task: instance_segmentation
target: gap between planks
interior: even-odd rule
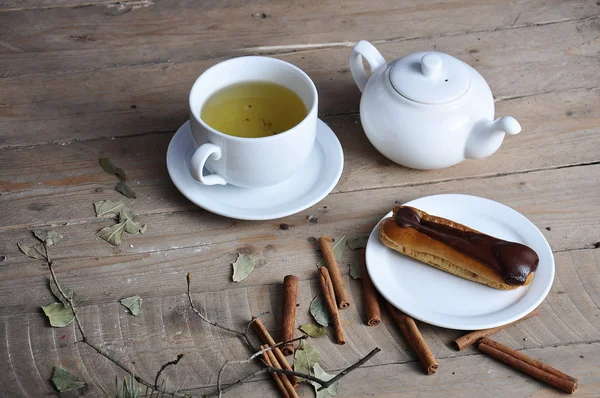
[[[537,344],[535,346],[523,347],[517,343],[517,347],[521,350],[538,349],[544,347],[562,347],[577,346],[583,344],[587,344],[594,341],[598,338],[596,337],[589,338],[583,338],[579,341],[570,344],[563,340],[562,343],[556,344],[551,340],[546,340],[545,339],[546,343]],[[161,298],[156,302],[154,304],[156,308],[165,308],[168,304],[170,309],[172,308],[169,306],[175,304],[179,306],[180,305],[185,308],[189,308],[184,298],[186,296],[183,294],[178,294],[180,295],[162,298]],[[367,328],[365,327],[363,331],[367,331],[371,336],[371,333],[377,331],[382,332],[386,330],[389,330],[392,338],[396,341],[401,338],[398,334],[394,327],[393,323],[386,317],[384,317],[384,324],[377,328]],[[429,327],[425,327],[423,331],[431,338],[433,344],[439,348],[440,348],[440,338],[443,341],[451,341],[445,333],[441,335],[437,333],[435,329],[431,331]],[[227,295],[228,299],[227,301],[222,300],[221,296],[217,297],[212,297],[211,302],[215,302],[220,303],[226,307],[229,302],[229,297],[237,297],[238,300],[243,300],[253,296],[243,295],[236,294],[235,292],[231,292],[231,296]],[[87,314],[94,319],[98,319],[97,318],[96,314],[105,312],[101,309],[105,309],[108,307],[97,306],[97,310],[88,310],[82,311],[84,318],[88,318]],[[202,308],[209,308],[210,306],[204,298],[207,297],[206,293],[198,293],[194,293],[195,298],[203,297],[203,300],[198,299],[197,303],[201,303]],[[412,362],[409,360],[401,358],[395,359],[391,357],[387,357],[386,363],[396,363],[401,362],[403,363]],[[354,350],[351,354],[348,350],[344,356],[345,360],[346,360],[351,362],[355,355],[361,356],[359,352],[355,351]],[[170,349],[176,347],[176,343],[174,345],[172,340],[163,347],[169,347],[158,350],[162,355]],[[452,350],[448,350],[447,355],[439,351],[436,352],[436,356],[439,358],[446,358],[456,353],[456,352]],[[87,363],[91,362],[90,359],[94,358],[95,353],[82,353],[83,358],[87,366]],[[535,343],[531,338],[531,333],[535,333],[535,328],[530,330],[526,328],[525,330],[520,332],[526,333],[525,336],[529,336],[530,345]],[[328,369],[338,368],[340,366],[345,366],[333,360],[328,362]],[[551,299],[546,302],[546,308],[551,305],[553,308],[557,308],[561,305]],[[553,289],[555,297],[561,297],[556,295],[561,293],[556,290],[563,290],[560,288],[564,287],[558,282],[555,287],[557,289]],[[163,321],[171,319],[166,312],[164,313],[158,312],[159,316]],[[552,312],[547,314],[551,318],[546,318],[547,320],[544,324],[552,321],[552,315],[555,313],[559,314],[562,312],[560,310],[555,312],[552,308]],[[228,346],[227,341],[219,339],[214,341],[222,341],[222,344],[217,344],[219,348],[223,349]],[[352,310],[349,313],[353,319],[357,319],[358,316],[362,319],[360,312],[351,312]],[[210,327],[203,323],[198,320],[201,329],[208,332]],[[304,293],[306,293],[301,296],[304,298],[305,303],[307,303],[307,292],[309,293],[314,290],[308,289],[304,289]],[[41,324],[41,319],[36,330],[39,332],[44,332],[48,330],[45,328],[40,328]],[[373,337],[376,341],[380,338],[384,338],[384,334],[388,339],[390,335],[385,333],[379,335],[379,337]],[[135,352],[132,348],[130,352],[134,355],[140,354],[139,347],[138,348]],[[202,346],[197,346],[193,347],[188,347],[197,350],[193,352],[198,353],[198,349],[202,350]],[[39,350],[35,349],[34,350],[35,353],[42,354],[40,355],[36,355],[37,358],[44,355]],[[570,269],[563,269],[563,274],[571,274]],[[462,356],[470,354],[470,352],[462,352],[465,354],[458,354],[457,357],[462,357]],[[149,322],[144,324],[147,326],[152,325],[156,325],[156,322]],[[118,342],[124,340],[115,340],[115,347],[121,346]],[[206,340],[195,339],[196,344],[201,340],[204,345]],[[570,292],[574,291],[573,286],[569,286],[569,288],[567,288]],[[277,321],[269,319],[271,326]],[[237,315],[239,316],[241,313],[245,313],[245,309],[242,309]],[[517,326],[513,331],[520,330],[521,326]],[[102,322],[105,326],[111,324],[104,321]],[[269,306],[270,300],[266,300],[265,304]],[[116,303],[110,304],[114,307],[120,305]],[[13,317],[9,316],[4,318],[8,323],[8,319]],[[256,310],[258,308],[249,308],[250,311]],[[173,313],[178,313],[177,306]],[[303,317],[310,317],[307,312]],[[228,337],[232,342],[235,337]],[[358,344],[360,345],[359,341],[366,341],[364,340],[357,339]],[[124,345],[122,346],[131,348],[131,345]],[[355,293],[359,295],[360,293],[356,292],[352,292],[354,297]],[[258,294],[258,293],[254,295],[264,296],[264,294]],[[160,338],[160,334],[157,336],[153,336],[156,338]],[[404,352],[404,356],[411,355]],[[178,297],[181,299],[173,299],[173,297]],[[191,321],[190,324],[195,324],[196,322]],[[275,331],[278,329],[276,327],[271,331]],[[19,328],[17,327],[12,330],[19,330]],[[219,337],[226,337],[219,334],[218,338]],[[273,307],[268,307],[274,310],[276,309]],[[573,278],[572,281],[576,281],[578,280]],[[244,315],[249,317],[249,313]],[[503,340],[501,337],[501,341],[507,341],[505,339]],[[18,322],[15,322],[15,325],[18,325]],[[259,306],[260,309],[265,308]],[[384,316],[388,314],[384,312]],[[117,336],[121,336],[120,332]],[[185,312],[180,314],[185,315]],[[228,320],[232,319],[229,316]],[[432,336],[431,332],[435,333]],[[388,350],[392,347],[387,347]],[[572,303],[575,305],[576,301]],[[517,334],[521,337],[523,335]],[[145,345],[141,348],[147,347]],[[64,349],[60,351],[65,352]],[[228,352],[226,351],[219,351],[222,352]],[[329,344],[326,341],[325,344]],[[210,293],[208,296],[211,297]],[[355,297],[355,302],[357,302]],[[562,278],[559,280],[562,281]],[[102,333],[99,335],[102,336]],[[337,364],[338,366],[334,366]]]
[[[549,348],[574,347],[580,347],[600,343],[600,340],[595,340],[591,341],[587,341],[570,344],[562,344],[550,345],[535,347],[529,347],[521,349],[517,349],[518,352],[524,352],[532,350],[537,350]],[[415,363],[420,363],[416,357],[405,361],[394,361],[386,363],[374,364],[363,364],[360,368],[365,369],[369,369],[394,365],[403,365]],[[203,386],[194,386],[185,388],[186,391],[190,391],[204,389],[217,388],[216,383]],[[461,354],[460,359],[480,356],[485,357],[485,354],[478,351],[475,351],[471,353],[462,355]],[[340,367],[338,368],[332,368],[327,370],[328,372],[336,374],[346,367]],[[435,357],[439,360],[454,359],[458,356],[441,356],[439,355]],[[261,382],[269,378],[265,376],[264,378],[260,379],[259,378],[251,380],[247,383]],[[223,387],[229,386],[231,384],[223,384]],[[530,377],[525,375],[522,377]]]
[[[114,136],[101,136],[79,139],[70,139],[62,141],[58,140],[29,145],[12,145],[0,146],[0,155],[3,151],[16,150],[24,150],[35,149],[50,145],[66,145],[74,143],[90,143],[103,140],[112,140],[134,138],[154,135],[171,134],[175,134],[175,130],[170,129],[168,130],[160,130]],[[494,99],[494,104],[515,100],[543,95],[568,93],[582,91],[594,91],[600,89],[600,86],[594,86],[590,87],[579,87],[562,90],[554,90],[538,92],[534,92],[515,96],[508,96],[498,97]],[[320,114],[319,118],[351,116],[360,116],[360,112],[350,111],[348,112],[331,112]]]
[[[573,22],[583,22],[599,18],[600,14],[581,18],[567,18],[559,20],[524,24],[491,29],[466,30],[462,31],[448,32],[436,34],[405,37],[399,36],[395,38],[371,40],[370,42],[375,45],[379,44],[398,43],[419,40],[426,40],[435,39],[443,37],[453,37],[471,34],[498,32],[525,28],[543,26]],[[355,45],[358,41],[346,41],[339,42],[308,44],[301,44],[262,46],[232,49],[233,53],[238,52],[245,55],[256,55],[257,53],[261,55],[283,55],[291,53],[301,53],[336,48],[347,48]],[[224,57],[216,57],[212,59],[218,60],[230,58],[230,56]],[[156,63],[157,65],[162,63]]]
[[[178,246],[174,248],[152,250],[148,250],[133,254],[114,255],[108,256],[116,260],[120,258],[129,258],[133,256],[138,256],[148,254],[154,254],[174,252],[182,250],[209,248],[218,245],[223,245],[228,243],[239,242],[240,238],[235,238],[222,241],[212,241],[209,243],[197,245],[183,246]],[[597,249],[594,244],[589,244],[584,246],[552,250],[552,254],[561,253],[565,253],[574,251],[591,250]],[[55,227],[52,225],[41,225],[34,228],[30,227],[21,229],[22,231],[26,231],[39,228],[44,229]],[[90,255],[88,256],[78,257],[78,261],[90,260],[98,257]],[[226,256],[228,254],[224,254],[215,258],[211,258],[202,262],[214,261]],[[97,220],[91,220],[88,222],[81,222],[77,224],[92,224]],[[153,213],[153,215],[171,214],[168,212],[163,213]],[[256,285],[259,286],[270,286],[273,284],[266,284],[264,285]],[[312,279],[300,279],[301,281],[310,280]],[[178,212],[187,212],[186,210]],[[17,229],[13,229],[13,231],[18,231]],[[60,226],[64,226],[64,224],[60,224]],[[101,220],[106,222],[106,219]],[[343,273],[341,275],[347,275]]]
[[[64,8],[79,8],[96,6],[100,5],[139,6],[149,6],[155,3],[151,0],[127,0],[123,1],[115,0],[98,0],[96,1],[90,1],[78,3],[64,4],[39,5],[28,7],[19,7],[0,9],[0,13],[40,10]]]
[[[389,185],[377,187],[363,188],[343,190],[331,193],[330,195],[334,195],[346,193],[351,193],[369,191],[374,191],[382,189],[395,188],[414,187],[431,185],[441,183],[446,183],[456,181],[478,180],[485,179],[489,179],[497,177],[509,176],[527,174],[542,171],[548,171],[566,169],[570,168],[592,166],[600,164],[600,161],[595,161],[591,162],[586,162],[575,164],[546,167],[542,167],[535,169],[528,169],[512,172],[502,172],[493,174],[476,176],[468,176],[455,178],[443,179],[419,183],[410,183],[394,185]]]
[[[175,61],[143,62],[112,66],[103,67],[102,71],[133,67],[155,66],[166,65],[183,65],[209,59],[219,62],[228,59],[239,56],[252,55],[277,55],[302,54],[327,50],[352,47],[358,41],[346,41],[339,42],[308,44],[299,44],[264,46],[260,46],[232,49],[230,54],[223,56],[214,56],[210,58],[201,58],[184,61]],[[370,40],[374,44],[386,44],[407,42],[419,40],[429,40],[447,37],[456,37],[474,34],[501,32],[527,28],[540,27],[559,24],[584,22],[594,20],[600,18],[600,14],[579,18],[568,18],[552,21],[530,23],[514,26],[499,27],[492,29],[483,29],[448,32],[436,34],[405,37],[399,37],[384,39]],[[61,71],[63,72],[31,73],[18,76],[58,75],[71,73],[74,71]],[[139,2],[135,1],[133,2],[117,2],[99,3],[102,4],[123,4],[127,5]],[[0,13],[7,11],[0,9]],[[61,8],[59,7],[47,7],[50,8]],[[78,8],[76,7],[65,7],[67,8]],[[145,2],[145,0],[140,0],[140,2]],[[25,12],[30,9],[24,9]]]
[[[581,163],[548,167],[543,167],[512,172],[502,172],[493,174],[474,176],[469,176],[416,183],[410,183],[367,188],[362,188],[342,190],[335,192],[331,192],[328,196],[361,192],[376,191],[386,189],[426,186],[458,181],[481,180],[507,176],[520,175],[524,175],[537,172],[559,170],[578,167],[587,167],[600,164],[600,161],[594,161]],[[0,232],[29,230],[39,228],[45,228],[60,227],[72,225],[84,225],[104,222],[114,218],[106,217],[95,218],[55,223],[41,224],[31,224],[25,227],[21,226],[14,226],[0,227]],[[157,212],[139,212],[138,216],[151,215],[164,215],[199,211],[196,207],[189,209],[185,209]],[[566,251],[584,249],[589,248],[585,246],[581,248],[565,249],[559,251]],[[219,244],[231,242],[236,240],[228,240],[220,242],[214,242],[211,244]],[[10,192],[4,192],[1,196],[10,197]],[[188,248],[201,247],[206,245],[200,245],[198,246],[191,246]],[[165,250],[160,250],[156,252],[167,251]]]
[[[208,295],[226,292],[239,292],[250,289],[270,289],[281,285],[281,282],[271,282],[273,283],[255,284],[248,286],[239,286],[215,289],[216,290],[206,289],[199,291],[194,291],[192,288],[191,294],[197,294]],[[588,253],[599,249],[592,247],[578,248],[552,251],[552,254],[573,252]],[[102,306],[112,303],[108,301],[99,301],[95,302],[84,302],[78,305],[78,308],[86,308]],[[350,276],[350,265],[341,268],[341,274],[347,284],[353,280]],[[299,283],[317,283],[317,279],[313,277],[304,278],[298,277]],[[523,349],[534,348],[556,347],[570,345],[560,343],[558,344],[550,344],[542,346],[528,347]],[[175,249],[171,249],[148,252],[143,253],[151,253],[175,251],[188,248],[182,247]],[[166,297],[161,295],[146,297],[147,298],[160,298],[175,297],[179,295],[168,294]],[[578,343],[588,343],[600,342],[600,340],[591,340]],[[22,310],[19,315],[31,313],[29,310]],[[216,259],[207,259],[198,263],[206,263]],[[70,271],[62,271],[57,273],[59,277],[63,273],[67,273]],[[130,256],[114,256],[111,258],[126,257],[132,257]],[[10,315],[0,315],[1,317],[10,317]],[[82,258],[79,260],[85,260],[89,258]],[[317,261],[314,262],[316,266]],[[195,273],[190,271],[193,275]],[[225,255],[219,257],[225,257]],[[444,358],[450,358],[449,356]]]
[[[117,71],[81,72],[71,76],[58,76],[39,77],[28,83],[16,76],[0,80],[4,86],[11,87],[11,82],[28,88],[43,89],[39,103],[22,96],[23,90],[13,90],[14,103],[2,111],[8,115],[20,115],[20,118],[10,118],[5,122],[9,132],[0,146],[6,147],[93,137],[175,130],[190,117],[184,111],[187,107],[185,99],[189,85],[196,79],[198,71],[210,66],[214,63],[206,60],[192,64],[155,67],[122,68]],[[475,47],[483,45],[494,49],[481,61],[482,71],[494,89],[495,96],[513,96],[570,90],[576,87],[598,86],[594,75],[593,48],[589,44],[597,45],[594,21],[577,24],[565,24],[533,28],[524,31],[481,35],[476,34],[452,38],[439,39],[440,49],[454,49],[460,57],[478,65],[480,60],[470,50],[477,51]],[[302,65],[309,74],[313,74],[321,93],[321,114],[332,114],[358,110],[359,92],[352,83],[347,66],[347,50],[331,50],[327,53],[314,54],[319,61],[315,63],[312,58],[298,55],[284,56],[289,61]],[[103,99],[94,107],[80,102],[78,90],[87,93],[92,86],[80,83],[81,79],[90,79],[92,85],[104,93],[106,79],[117,81],[137,80],[138,76],[147,72],[152,76],[171,81],[182,78],[189,82],[167,89],[161,84],[125,84],[123,93],[108,91],[109,98]],[[59,90],[72,85],[75,91],[64,98],[60,107],[70,108],[82,117],[77,117],[71,112],[58,117],[39,117],[36,109],[54,116],[55,99],[45,96],[43,88],[46,83]],[[418,50],[423,45],[431,47],[432,43],[426,40],[411,43],[389,44],[382,51],[392,54]],[[165,113],[161,119],[155,109],[164,97],[157,94],[165,94],[178,107],[158,110]],[[119,116],[106,126],[96,126],[105,111]],[[554,43],[561,37],[567,37],[561,44],[549,45],[556,50],[548,53],[547,37],[552,34]],[[49,124],[50,134],[39,134],[42,121]],[[518,43],[522,35],[528,47],[516,44],[507,49],[505,43]],[[82,131],[77,137],[67,137],[61,131]],[[130,100],[142,107],[139,112],[129,110]],[[556,76],[557,72],[566,78],[547,79],[539,76]],[[515,63],[515,59],[527,59],[526,63]],[[586,46],[587,50],[580,54],[578,49]],[[514,72],[520,73],[522,78],[512,76]],[[140,103],[138,95],[144,94]]]

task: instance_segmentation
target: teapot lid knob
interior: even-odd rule
[[[438,55],[434,53],[428,53],[422,57],[421,62],[421,71],[426,77],[435,78],[439,76],[442,70],[443,63],[442,58]]]
[[[409,100],[424,104],[441,104],[453,101],[461,97],[469,89],[472,75],[478,74],[475,70],[463,62],[447,54],[431,51],[411,54],[394,61],[389,71],[390,82],[395,91]]]

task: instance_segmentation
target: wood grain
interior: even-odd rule
[[[111,140],[95,140],[86,142],[6,150],[2,152],[2,167],[0,171],[0,230],[22,228],[32,225],[75,223],[94,220],[92,202],[119,196],[114,190],[115,178],[103,172],[97,163],[100,156],[110,157],[116,164],[125,168],[139,199],[135,202],[122,198],[138,212],[159,214],[198,209],[176,190],[169,178],[165,164],[165,153],[171,137],[168,133]],[[357,117],[350,115],[323,118],[337,134],[345,151],[345,169],[334,193],[395,186],[399,187],[477,177],[486,177],[600,162],[600,152],[592,149],[600,146],[600,110],[595,105],[600,99],[600,90],[578,90],[561,93],[552,93],[500,102],[497,111],[502,114],[512,114],[520,119],[524,129],[521,134],[507,138],[498,152],[489,158],[477,161],[467,161],[452,168],[426,172],[399,167],[382,156],[368,142]],[[190,220],[182,223],[203,223],[209,215],[196,211]],[[226,219],[219,228],[225,230],[235,223]],[[278,223],[274,223],[270,233],[277,230]],[[583,180],[592,181],[582,173]],[[214,218],[213,228],[218,219]]]
[[[139,219],[148,225],[148,231],[142,235],[127,235],[123,246],[113,247],[96,237],[95,232],[113,223],[107,219],[95,219],[92,202],[107,198],[118,199],[117,193],[108,191],[97,193],[91,188],[80,190],[80,196],[64,197],[54,206],[42,206],[27,210],[31,202],[27,203],[21,198],[5,202],[5,219],[22,228],[27,228],[30,220],[16,224],[29,213],[33,224],[37,213],[41,224],[53,223],[68,216],[76,222],[52,226],[66,237],[61,244],[64,248],[56,254],[58,260],[71,258],[77,260],[94,257],[141,254],[165,250],[195,247],[201,252],[209,250],[213,244],[229,242],[231,246],[254,246],[281,238],[296,243],[280,243],[283,247],[303,241],[299,251],[310,246],[305,240],[309,237],[327,233],[333,236],[340,233],[351,236],[367,233],[378,219],[394,205],[396,200],[403,203],[424,195],[447,192],[462,192],[480,195],[486,187],[485,196],[507,203],[530,217],[547,236],[556,251],[594,245],[594,218],[599,210],[594,203],[599,193],[596,187],[598,166],[593,165],[580,168],[564,168],[519,175],[508,175],[493,179],[473,178],[428,184],[423,186],[403,186],[401,190],[394,188],[380,189],[376,198],[367,191],[356,191],[331,195],[315,207],[284,219],[290,228],[286,231],[280,229],[281,220],[254,222],[226,220],[198,208],[191,210],[192,204],[179,199],[180,206],[176,206],[179,195],[173,186],[169,188],[163,207],[156,206],[155,195],[131,203],[132,209],[142,214]],[[0,233],[0,254],[5,255],[4,265],[21,264],[28,260],[17,251],[16,242],[31,239],[29,232],[11,227]],[[312,214],[319,217],[320,223],[312,225],[305,219]],[[554,189],[553,196],[543,195],[549,183]],[[9,209],[22,213],[12,215]],[[358,208],[353,200],[361,200]],[[578,194],[573,189],[582,189]],[[92,220],[89,224],[81,220]],[[187,208],[191,211],[182,213]]]
[[[421,196],[445,193],[483,194],[488,198],[508,205],[531,219],[544,233],[554,250],[569,250],[593,246],[600,231],[597,221],[600,216],[598,181],[600,177],[600,165],[595,165],[481,179],[474,179],[402,188],[402,193],[394,188],[379,188],[375,197],[372,190],[330,195],[318,207],[287,218],[288,230],[278,230],[279,221],[236,222],[235,227],[208,213],[190,213],[203,217],[196,220],[173,216],[172,222],[167,223],[171,216],[163,215],[149,226],[146,234],[126,237],[123,245],[113,249],[94,235],[99,228],[95,223],[77,225],[71,234],[65,229],[57,229],[64,237],[61,249],[51,250],[57,269],[64,273],[64,282],[70,285],[84,284],[93,302],[105,302],[107,296],[134,288],[140,294],[153,296],[178,293],[187,271],[203,275],[197,286],[206,292],[239,287],[231,279],[231,266],[236,252],[250,255],[258,262],[256,268],[243,284],[250,285],[279,283],[285,275],[293,273],[302,280],[314,278],[315,265],[319,258],[313,247],[306,239],[311,236],[331,235],[366,236],[380,218],[392,208],[397,200],[403,203]],[[28,297],[38,297],[47,291],[47,273],[40,260],[30,260],[17,251],[14,237],[5,233],[2,243],[11,250],[0,275],[0,289],[6,297],[0,304],[0,314],[6,314],[17,308],[30,311],[35,308]],[[308,223],[307,218],[312,212],[320,216],[317,224]],[[27,281],[27,300],[22,299],[23,290],[19,281]],[[349,260],[340,264],[347,276]],[[544,195],[548,186],[552,186],[552,195]],[[16,264],[10,265],[13,258],[18,259]],[[180,238],[187,235],[187,243]],[[173,231],[163,236],[165,230]]]
[[[114,365],[77,341],[75,327],[51,328],[39,308],[55,300],[48,289],[48,271],[42,262],[29,259],[19,252],[15,242],[31,241],[30,228],[54,228],[66,237],[51,252],[59,278],[65,284],[91,297],[79,310],[89,338],[140,375],[152,381],[159,367],[184,352],[183,361],[163,373],[170,388],[193,388],[197,392],[214,392],[223,361],[246,358],[251,353],[237,338],[198,320],[185,299],[185,273],[193,272],[192,295],[199,310],[226,326],[242,330],[252,315],[270,310],[263,320],[276,339],[280,338],[281,278],[292,273],[300,278],[296,324],[313,322],[307,307],[319,290],[315,265],[320,257],[309,237],[346,235],[349,239],[366,236],[381,217],[397,203],[432,194],[457,192],[483,196],[507,204],[531,219],[546,237],[555,253],[556,279],[537,316],[494,334],[496,340],[580,378],[579,396],[595,396],[600,387],[600,249],[594,249],[600,239],[600,128],[598,56],[600,49],[600,6],[588,0],[482,1],[422,1],[268,2],[160,0],[0,0],[0,299],[0,398],[57,396],[49,380],[54,366],[61,365],[86,381],[86,388],[69,396],[103,397],[100,386],[113,390],[115,378],[124,376]],[[318,205],[285,219],[260,222],[237,221],[210,214],[187,201],[174,187],[165,168],[165,152],[173,132],[187,119],[187,96],[192,83],[203,70],[226,58],[252,54],[272,55],[305,69],[319,88],[321,118],[332,127],[344,147],[345,170],[335,190]],[[450,53],[475,67],[488,80],[496,99],[496,114],[516,116],[524,128],[520,135],[508,138],[498,152],[484,161],[468,161],[450,169],[422,172],[398,167],[375,152],[362,131],[358,114],[359,95],[348,70],[349,47],[358,39],[372,40],[388,60],[427,48]],[[469,349],[457,353],[450,344],[464,332],[419,323],[419,327],[441,367],[435,377],[420,376],[419,365],[385,310],[379,327],[363,326],[364,312],[360,281],[349,279],[349,265],[356,253],[347,250],[339,265],[353,305],[341,313],[347,344],[339,347],[328,337],[309,340],[321,351],[321,366],[331,374],[349,365],[378,345],[383,351],[339,384],[340,396],[480,396],[482,391],[497,397],[554,396],[555,391]],[[146,235],[128,235],[120,247],[111,247],[94,235],[112,220],[94,218],[93,201],[121,198],[113,189],[116,179],[100,170],[96,159],[105,155],[127,170],[139,199],[127,202],[149,226]],[[256,258],[256,268],[243,283],[231,283],[231,264],[237,252]],[[262,376],[229,394],[252,397],[277,396],[273,385]],[[117,300],[135,294],[143,296],[142,315],[132,317]],[[251,364],[230,366],[223,376],[227,383],[258,368]],[[310,214],[319,217],[316,225],[306,220]],[[305,385],[299,395],[313,395]]]
[[[187,62],[251,54],[265,54],[347,46],[360,39],[379,41],[409,41],[417,38],[511,29],[583,19],[599,15],[597,5],[591,1],[573,0],[567,3],[559,0],[515,1],[492,0],[481,2],[454,0],[441,4],[435,0],[394,2],[388,0],[365,3],[359,0],[297,4],[279,0],[264,4],[214,1],[192,2],[183,0],[83,1],[60,0],[62,4],[83,3],[84,7],[61,7],[19,11],[18,8],[34,5],[47,6],[49,1],[23,0],[14,2],[15,11],[0,13],[1,54],[6,62],[0,74],[15,75],[91,70],[130,65]],[[8,8],[4,0],[0,4],[0,10]]]
[[[175,131],[188,117],[188,93],[195,79],[217,61],[207,60],[180,63],[111,68],[91,71],[36,75],[34,79],[27,76],[3,77],[0,81],[0,90],[3,94],[0,110],[0,128],[4,133],[0,138],[0,147],[23,146],[53,142],[64,143],[79,140],[156,132]],[[600,47],[597,19],[509,30],[472,33],[457,36],[427,37],[404,42],[386,42],[377,46],[387,59],[426,49],[433,49],[450,53],[475,67],[488,81],[497,99],[513,98],[548,92],[600,87],[600,82],[595,55]],[[360,94],[353,81],[348,68],[349,48],[338,48],[286,54],[276,56],[303,68],[315,82],[319,92],[320,115],[338,114],[358,111]]]
[[[338,390],[339,396],[354,398],[373,395],[373,389],[377,390],[377,397],[392,398],[421,396],[434,397],[463,397],[467,396],[504,397],[555,397],[561,393],[551,387],[519,373],[512,369],[489,358],[477,356],[447,359],[434,378],[416,374],[414,363],[400,363],[381,366],[359,368],[353,376],[341,381]],[[600,366],[600,343],[575,345],[566,347],[552,347],[541,349],[530,349],[523,351],[528,355],[538,358],[543,361],[553,363],[574,374],[580,375],[583,380],[577,391],[577,396],[586,397],[595,397],[600,387],[600,378],[593,369]],[[256,382],[241,387],[236,391],[240,396],[257,397],[270,394],[271,390],[270,383]],[[377,383],[377,388],[364,380]],[[306,386],[304,392],[310,394]],[[200,388],[199,392],[209,390]],[[485,385],[485,394],[481,389]]]
[[[136,0],[119,2],[114,0],[42,0],[38,1],[24,0],[2,0],[0,3],[0,12],[8,12],[45,9],[56,8],[73,8],[84,7],[93,5],[123,3],[125,4],[137,2]]]
[[[239,340],[200,321],[190,310],[184,295],[153,297],[145,296],[140,317],[132,317],[117,301],[122,296],[115,292],[108,294],[109,301],[104,304],[83,305],[80,309],[80,316],[92,340],[103,340],[103,347],[125,360],[132,361],[137,374],[151,378],[162,363],[172,359],[180,351],[187,356],[168,374],[171,384],[179,386],[215,386],[218,369],[224,360],[244,358],[248,353]],[[587,249],[556,254],[557,271],[556,280],[548,297],[540,307],[540,315],[501,331],[495,335],[495,339],[516,349],[537,353],[549,352],[567,344],[585,345],[589,351],[573,357],[584,356],[596,363],[589,342],[600,340],[600,321],[598,307],[585,292],[600,282],[600,255],[598,250]],[[55,329],[47,327],[43,315],[36,311],[5,315],[1,318],[9,339],[0,344],[0,360],[13,366],[2,375],[3,386],[11,385],[10,392],[20,382],[30,396],[35,389],[44,388],[44,383],[26,383],[37,367],[41,379],[46,380],[57,360],[88,380],[92,377],[97,384],[111,385],[115,373],[113,367],[84,346],[73,344],[74,328]],[[349,342],[344,346],[335,345],[328,337],[309,341],[321,351],[320,362],[324,369],[340,369],[352,363],[376,345],[384,350],[367,365],[376,366],[411,362],[399,377],[418,378],[419,371],[413,355],[387,313],[383,312],[382,323],[376,329],[362,324],[362,305],[353,305],[341,314]],[[277,336],[282,292],[280,282],[271,285],[249,286],[217,292],[194,293],[193,298],[200,311],[230,327],[242,329],[253,313],[271,311],[264,318],[265,325]],[[450,370],[458,372],[455,382],[463,384],[466,370],[461,366],[455,367],[453,358],[471,358],[464,360],[480,364],[488,362],[471,349],[458,352],[451,347],[451,340],[462,332],[420,324],[420,328],[441,366],[438,374],[449,375]],[[308,312],[311,298],[319,292],[315,278],[299,282],[297,322],[301,324],[313,321]],[[555,354],[549,362],[581,379],[581,388],[585,388],[588,373],[575,372],[566,367],[568,356]],[[354,300],[361,300],[360,281],[346,279]],[[229,381],[254,368],[236,368],[226,375]],[[349,378],[340,385],[346,388],[354,385]],[[495,388],[501,388],[506,379],[503,375]],[[140,292],[133,286],[120,292]],[[48,298],[35,304],[41,305],[53,300]],[[195,290],[205,290],[200,286],[192,285]],[[181,286],[185,290],[185,281],[182,277]]]

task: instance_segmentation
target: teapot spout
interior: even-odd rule
[[[465,157],[469,159],[479,159],[487,157],[496,152],[502,143],[505,134],[516,135],[521,131],[521,126],[515,118],[507,116],[499,118],[494,121],[483,121],[475,125],[468,138],[465,153]]]

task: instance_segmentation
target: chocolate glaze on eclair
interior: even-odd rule
[[[496,238],[482,233],[462,230],[422,219],[411,207],[401,207],[396,211],[395,220],[398,226],[402,228],[412,228],[467,255],[480,261],[498,274],[507,285],[524,285],[530,273],[536,271],[539,261],[537,253],[532,249],[525,245]]]

